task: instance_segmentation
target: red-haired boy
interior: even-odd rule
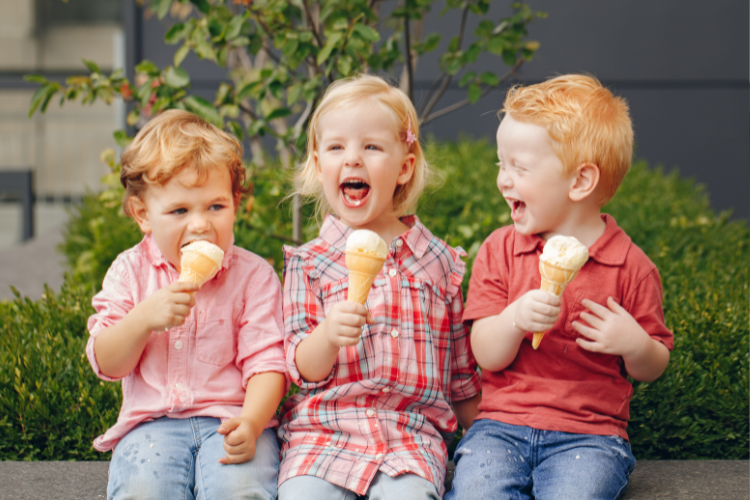
[[[456,473],[448,500],[478,498],[556,500],[616,499],[625,491],[635,463],[626,432],[632,388],[627,375],[641,381],[654,381],[667,367],[674,338],[663,322],[661,281],[656,267],[601,207],[611,199],[631,165],[633,133],[627,105],[590,76],[564,75],[530,87],[514,87],[508,92],[497,136],[499,165],[498,188],[510,206],[513,225],[496,230],[482,245],[473,268],[464,320],[472,323],[471,341],[476,360],[483,369],[480,413],[455,453]],[[556,235],[574,236],[588,248],[589,259],[560,298],[540,290],[539,256],[547,240]],[[532,332],[548,331],[537,351],[531,347]]]

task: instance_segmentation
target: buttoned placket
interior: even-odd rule
[[[191,332],[195,332],[197,308],[193,306],[184,324],[170,329],[163,334],[168,334],[167,374],[171,398],[170,411],[177,412],[185,409],[192,399],[187,377],[188,371],[188,346]],[[170,269],[170,275],[177,272]],[[173,282],[176,281],[175,276],[171,276]]]

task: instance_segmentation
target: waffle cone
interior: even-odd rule
[[[348,300],[354,301],[363,305],[365,304],[373,282],[375,278],[382,268],[386,258],[381,258],[376,256],[357,252],[346,252],[346,265],[349,271],[349,277]]]
[[[210,257],[202,253],[189,251],[184,251],[181,258],[181,273],[179,279],[180,282],[191,282],[201,286],[216,275],[222,263],[218,263]]]
[[[542,277],[540,289],[558,297],[562,295],[566,286],[578,275],[578,270],[564,268],[540,261],[539,265],[539,269]],[[537,349],[542,341],[545,331],[533,333],[532,345],[533,349]]]

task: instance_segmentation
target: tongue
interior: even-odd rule
[[[369,191],[369,187],[353,188],[355,187],[344,187],[343,192],[349,199],[353,201],[357,201],[362,200],[366,196]]]
[[[517,202],[513,204],[511,217],[514,222],[518,222],[522,218],[525,211],[525,203],[521,202]]]

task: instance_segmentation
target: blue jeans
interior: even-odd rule
[[[445,496],[446,500],[485,499],[520,500],[611,500],[619,498],[627,488],[630,475],[636,464],[628,442],[617,436],[604,436],[539,430],[523,426],[511,425],[487,419],[475,421],[460,443],[454,455],[456,467],[452,490]]]
[[[224,437],[216,432],[220,424],[219,418],[201,417],[178,419],[163,417],[153,421],[142,423],[128,433],[115,447],[110,465],[107,500],[146,499],[162,500],[167,499],[203,500],[258,499],[276,500],[279,463],[279,445],[273,429],[266,429],[257,440],[255,458],[242,464],[223,465],[217,461],[225,455],[223,444]]]
[[[407,473],[392,477],[379,471],[369,486],[366,496],[367,500],[441,500],[434,484],[414,474]],[[333,484],[323,479],[313,476],[297,476],[285,481],[279,488],[279,500],[295,500],[299,499],[312,500],[355,500],[360,497],[354,492]]]

